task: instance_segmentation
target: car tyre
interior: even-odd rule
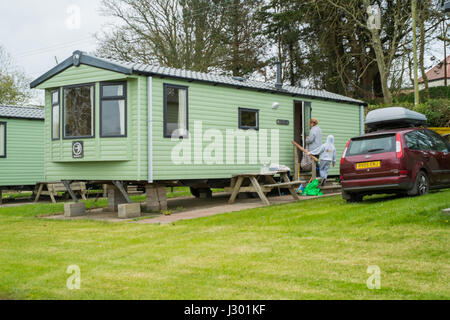
[[[408,191],[408,195],[411,196],[419,196],[427,194],[429,191],[429,187],[430,187],[429,183],[429,179],[427,175],[424,171],[419,171],[417,175],[412,189]]]

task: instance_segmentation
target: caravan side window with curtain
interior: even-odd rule
[[[59,89],[51,92],[52,115],[52,140],[59,140],[60,138],[60,96],[59,92],[60,90]]]
[[[171,137],[188,138],[188,87],[175,85],[164,84],[164,137],[169,138]]]
[[[100,137],[125,137],[127,133],[126,130],[126,82],[120,82],[118,83],[102,83],[100,97],[101,101],[100,110]]]
[[[6,122],[0,122],[0,158],[6,158]]]

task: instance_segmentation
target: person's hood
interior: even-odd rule
[[[332,135],[328,135],[326,143],[329,144],[334,144],[334,136]]]
[[[327,140],[325,144],[326,145],[326,149],[331,149],[331,147],[334,147],[334,137],[333,135],[329,135],[327,138]]]

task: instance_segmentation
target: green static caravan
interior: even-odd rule
[[[338,154],[341,154],[349,138],[360,134],[363,129],[362,119],[364,102],[329,92],[218,75],[164,67],[112,61],[98,58],[76,50],[73,55],[34,81],[30,87],[45,89],[45,156],[45,181],[74,180],[105,181],[123,181],[137,183],[162,183],[204,181],[214,181],[229,180],[236,173],[259,172],[264,162],[274,162],[294,168],[294,148],[290,142],[295,139],[300,144],[309,131],[308,120],[311,116],[319,119],[324,141],[329,133],[334,135]],[[337,165],[330,174],[336,175],[340,171]]]
[[[6,106],[0,105],[0,204],[2,190],[33,190],[36,183],[44,180],[44,112],[43,108],[31,107]]]

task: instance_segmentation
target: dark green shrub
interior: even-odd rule
[[[369,105],[366,111],[366,115],[370,111],[375,109],[396,106],[404,107],[411,110],[419,112],[423,114],[427,117],[427,122],[428,126],[433,127],[443,127],[450,126],[450,98],[445,99],[431,99],[425,102],[420,104],[416,107],[414,105],[414,101],[410,102],[406,101],[394,103],[389,105],[383,104]]]
[[[429,99],[425,98],[425,92],[426,91],[422,90],[419,92],[420,102],[426,102],[427,100],[436,99],[450,99],[450,86],[439,86],[437,87],[430,87],[429,90],[430,95]],[[399,103],[414,103],[414,92],[410,92],[412,93],[398,95],[398,96],[394,98],[394,102]]]

